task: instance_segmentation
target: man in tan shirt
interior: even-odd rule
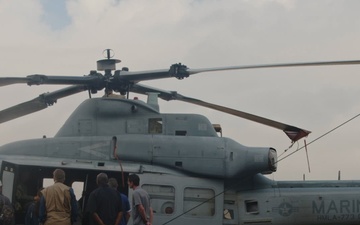
[[[65,172],[60,169],[56,169],[53,173],[54,184],[42,190],[42,196],[40,200],[39,218],[40,222],[46,225],[54,225],[52,224],[61,225],[70,225],[76,221],[77,213],[77,205],[76,200],[73,189],[63,184],[65,180]]]

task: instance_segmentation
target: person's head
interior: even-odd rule
[[[44,190],[44,187],[40,187],[37,192],[37,196],[41,197],[42,195],[42,190]]]
[[[35,198],[35,201],[38,202],[42,196],[42,192],[41,191],[45,188],[42,187],[38,189],[37,194]]]
[[[135,187],[139,186],[140,180],[139,176],[135,174],[130,174],[128,178],[128,183],[130,188],[137,188]]]
[[[113,188],[113,189],[117,190],[118,187],[118,183],[116,179],[114,178],[109,178],[108,183],[109,187]]]
[[[108,177],[106,173],[100,173],[97,175],[96,182],[98,186],[107,186],[108,181]]]
[[[58,182],[64,183],[65,179],[65,172],[61,169],[58,169],[54,170],[53,174],[53,178],[55,183]]]

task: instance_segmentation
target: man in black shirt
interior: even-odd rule
[[[90,213],[90,219],[92,223],[90,224],[94,224],[103,225],[103,224],[110,225],[118,225],[122,217],[122,208],[120,195],[113,189],[108,186],[108,177],[105,173],[101,173],[97,175],[96,183],[97,181],[98,188],[91,192],[87,205],[87,209],[86,211]]]

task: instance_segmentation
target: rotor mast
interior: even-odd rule
[[[115,55],[113,50],[111,49],[105,49],[103,52],[105,59],[99,60],[97,62],[97,71],[105,71],[104,76],[107,81],[114,79],[113,73],[111,72],[116,70],[116,64],[121,62],[121,60],[117,59],[113,59],[114,55]],[[114,89],[108,85],[106,85],[105,90],[105,95],[114,91]],[[121,93],[122,95],[126,93]],[[126,92],[127,92],[128,95],[128,89]]]

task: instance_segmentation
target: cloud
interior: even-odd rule
[[[358,43],[360,35],[359,1],[241,1],[237,0],[221,1],[212,0],[206,1],[184,0],[172,1],[158,0],[150,1],[140,0],[100,1],[78,0],[60,1],[60,11],[54,11],[55,3],[40,1],[0,0],[0,23],[1,27],[0,58],[2,76],[24,76],[35,73],[53,75],[85,75],[96,68],[96,60],[103,58],[102,51],[107,48],[113,48],[116,57],[122,60],[118,67],[127,66],[132,71],[168,68],[171,64],[181,62],[191,68],[203,68],[225,66],[290,62],[358,59],[360,50]],[[182,94],[285,122],[313,131],[309,141],[358,113],[358,65],[330,67],[287,68],[232,71],[200,74],[180,81],[171,78],[143,83],[167,90],[175,90]],[[273,146],[281,153],[290,143],[282,132],[214,111],[181,103],[160,101],[162,112],[181,112],[203,114],[223,126],[224,134],[246,145],[253,146]],[[0,137],[1,143],[46,135],[52,137],[80,102],[88,96],[86,92],[60,100],[55,105],[43,111],[1,125],[4,132]],[[340,134],[318,142],[310,148],[310,159],[314,164],[314,173],[308,176],[323,179],[333,177],[333,172],[340,169],[336,160],[328,173],[319,165],[325,153],[327,158],[341,159],[345,154],[356,154],[355,143],[342,137],[353,137],[357,130],[357,119],[348,127],[343,127]],[[36,86],[14,85],[0,88],[1,99],[0,104],[1,109],[32,99],[45,92],[62,88],[58,86]],[[289,179],[293,176],[301,179],[303,171],[307,172],[307,166],[298,160],[304,153],[298,153],[279,165],[278,177]],[[346,162],[342,166],[356,179],[357,174],[349,169]]]

